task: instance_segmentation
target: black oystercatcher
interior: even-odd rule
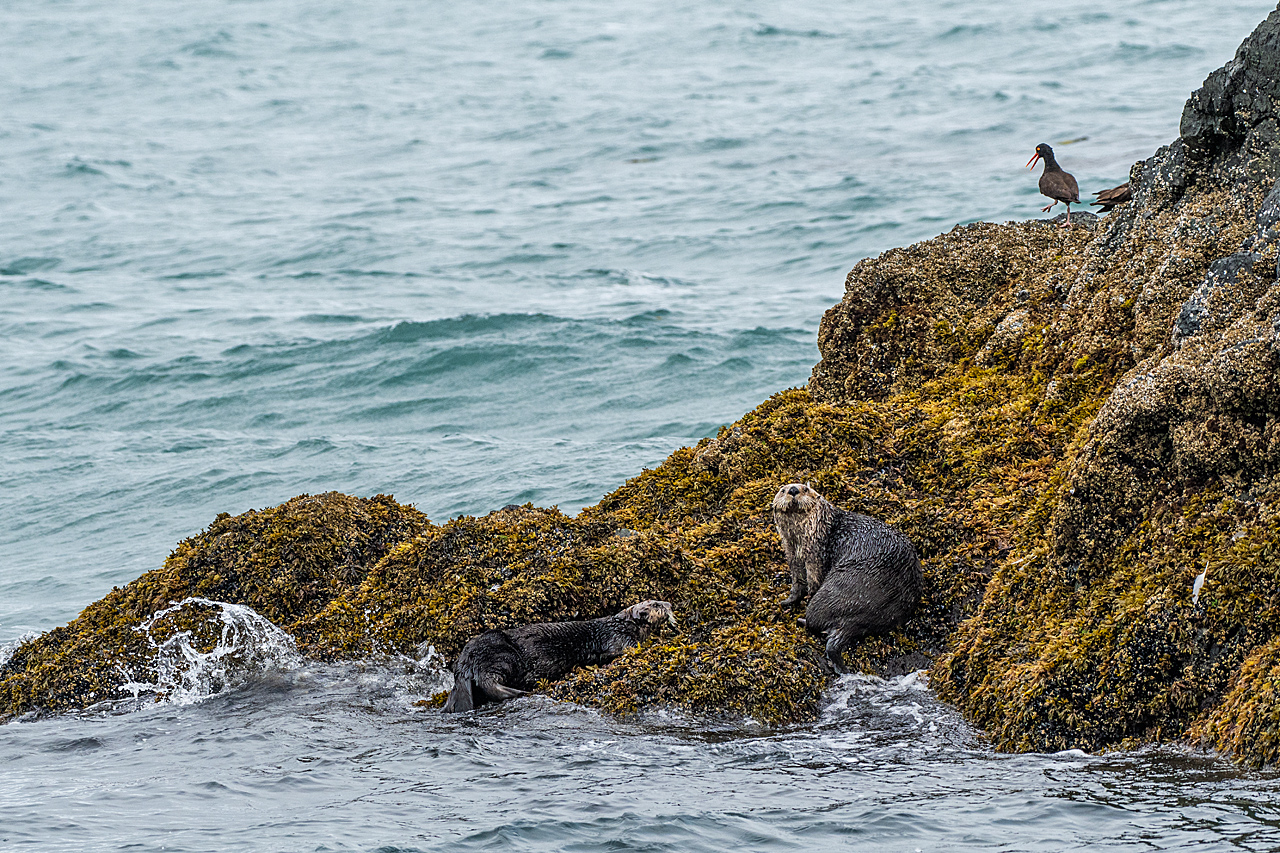
[[[1059,202],[1064,202],[1067,206],[1066,222],[1062,227],[1070,228],[1070,203],[1080,203],[1078,185],[1074,177],[1059,166],[1049,145],[1043,143],[1036,146],[1035,154],[1027,164],[1028,168],[1032,167],[1038,159],[1044,159],[1044,170],[1039,181],[1040,193],[1052,199],[1052,203],[1041,210],[1046,212]]]
[[[1100,206],[1103,212],[1107,212],[1118,205],[1132,200],[1131,185],[1127,182],[1114,188],[1093,193],[1098,198],[1090,204]]]

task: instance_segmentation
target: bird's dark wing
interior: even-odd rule
[[[1101,207],[1104,212],[1109,210],[1118,205],[1132,200],[1132,193],[1130,185],[1128,182],[1110,189],[1095,192],[1096,199],[1092,204]]]
[[[1062,174],[1065,179],[1064,183],[1067,193],[1067,197],[1062,199],[1064,201],[1070,201],[1076,204],[1080,202],[1078,185],[1076,179],[1069,173],[1063,172]]]
[[[1056,201],[1078,203],[1079,201],[1077,184],[1073,176],[1063,171],[1045,171],[1039,182],[1040,193]]]

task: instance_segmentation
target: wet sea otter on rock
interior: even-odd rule
[[[446,713],[470,710],[485,704],[521,696],[543,680],[552,681],[561,678],[575,667],[609,662],[647,637],[664,623],[675,625],[672,607],[668,602],[649,600],[631,606],[614,615],[586,621],[535,624],[487,631],[465,644],[454,665],[455,683],[443,708]]]
[[[783,605],[795,605],[808,593],[812,596],[801,624],[810,632],[827,638],[826,655],[838,673],[844,671],[842,653],[864,636],[886,632],[906,621],[918,604],[923,579],[921,566],[914,548],[902,533],[871,517],[838,509],[808,485],[796,483],[783,486],[772,501],[773,516],[791,571],[792,587]]]

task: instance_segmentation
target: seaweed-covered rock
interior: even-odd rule
[[[346,657],[388,653],[409,653],[426,642],[447,656],[456,655],[466,641],[485,630],[538,622],[585,619],[619,611],[641,599],[659,599],[670,591],[681,572],[681,555],[664,539],[646,534],[618,535],[612,527],[594,520],[568,518],[557,510],[526,506],[505,508],[482,518],[461,517],[398,546],[375,566],[363,582],[293,628],[303,650],[317,657]]]
[[[555,687],[554,695],[624,713],[667,703],[698,713],[746,715],[771,724],[813,718],[825,677],[807,639],[794,625],[794,614],[778,606],[784,566],[769,522],[768,505],[783,470],[817,473],[843,463],[860,465],[880,420],[816,404],[802,391],[780,393],[720,436],[717,472],[709,471],[703,453],[712,443],[679,451],[657,469],[640,474],[598,505],[571,519],[553,509],[510,507],[481,518],[460,517],[393,550],[359,586],[294,628],[304,651],[321,656],[358,656],[384,651],[405,652],[427,643],[450,658],[480,631],[528,623],[595,618],[649,597],[673,602],[681,629],[646,642],[607,666],[583,670]]]
[[[788,586],[786,564],[770,520],[770,498],[782,482],[807,479],[839,503],[884,517],[912,534],[927,562],[925,600],[918,616],[897,634],[865,643],[852,661],[877,672],[917,668],[939,652],[958,621],[973,610],[1003,544],[976,496],[942,499],[905,474],[917,454],[935,458],[940,431],[949,450],[961,456],[990,441],[983,463],[947,473],[958,487],[984,485],[987,465],[1044,452],[1039,442],[1018,439],[1018,416],[1041,391],[1027,382],[1011,384],[992,370],[977,370],[906,396],[895,409],[860,404],[842,407],[818,403],[804,390],[781,392],[698,448],[682,449],[573,519],[551,509],[512,506],[480,518],[461,517],[439,527],[383,497],[368,501],[337,495],[298,498],[274,509],[219,518],[207,531],[180,544],[164,566],[91,606],[72,624],[22,646],[0,674],[6,713],[73,708],[126,694],[128,682],[154,681],[156,647],[182,631],[205,650],[217,641],[217,613],[209,599],[249,605],[292,634],[302,653],[324,659],[409,653],[425,644],[450,657],[486,627],[597,617],[649,597],[673,601],[680,624],[604,667],[584,669],[552,689],[555,695],[622,713],[670,704],[696,714],[744,716],[772,724],[813,719],[827,678],[820,665],[821,647],[795,626],[795,612],[780,605]],[[153,625],[153,615],[186,601]],[[1060,433],[1043,420],[1042,436]]]
[[[223,513],[203,532],[180,543],[163,565],[87,607],[76,620],[19,646],[0,670],[0,719],[36,710],[60,711],[127,696],[126,684],[156,681],[155,645],[180,630],[195,630],[195,648],[207,651],[221,638],[209,606],[195,604],[151,630],[150,617],[191,598],[245,605],[283,628],[325,607],[330,601],[363,580],[369,570],[392,546],[431,527],[424,515],[385,496],[363,499],[332,493],[299,496],[277,507],[233,517]]]
[[[1122,367],[1105,402],[1062,464],[1044,501],[1043,528],[1028,527],[988,588],[978,616],[963,625],[933,672],[935,686],[1007,749],[1102,749],[1141,742],[1198,738],[1253,762],[1280,760],[1274,723],[1280,714],[1269,680],[1280,630],[1280,576],[1275,529],[1280,469],[1280,296],[1276,266],[1277,173],[1274,95],[1280,91],[1280,15],[1277,10],[1242,45],[1235,58],[1192,96],[1183,115],[1183,138],[1133,170],[1134,201],[1122,208],[1092,247],[1054,324],[1057,353]],[[1067,360],[1045,361],[1041,369],[1062,373]],[[1132,305],[1130,317],[1111,307]]]

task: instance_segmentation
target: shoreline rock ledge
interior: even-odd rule
[[[926,565],[923,605],[904,629],[864,642],[849,655],[851,666],[887,675],[929,666],[932,687],[1005,750],[1111,749],[1153,742],[1191,742],[1258,764],[1280,761],[1280,219],[1280,8],[1188,100],[1177,140],[1131,170],[1133,199],[1102,220],[1083,216],[1069,232],[1044,221],[970,225],[857,264],[819,330],[820,359],[806,388],[781,392],[698,446],[679,450],[575,517],[527,505],[438,525],[388,497],[300,496],[274,508],[219,518],[175,549],[164,565],[89,606],[74,622],[20,645],[0,667],[0,718],[60,712],[116,701],[155,679],[155,650],[178,634],[205,651],[221,641],[211,600],[250,606],[294,637],[301,653],[320,660],[408,654],[425,643],[451,658],[483,628],[597,617],[644,598],[672,601],[681,624],[602,666],[583,669],[546,689],[551,695],[626,715],[669,706],[697,715],[778,725],[815,720],[826,681],[819,647],[780,605],[789,578],[769,517],[769,501],[782,482],[806,481],[839,506],[881,518],[910,535]]]

